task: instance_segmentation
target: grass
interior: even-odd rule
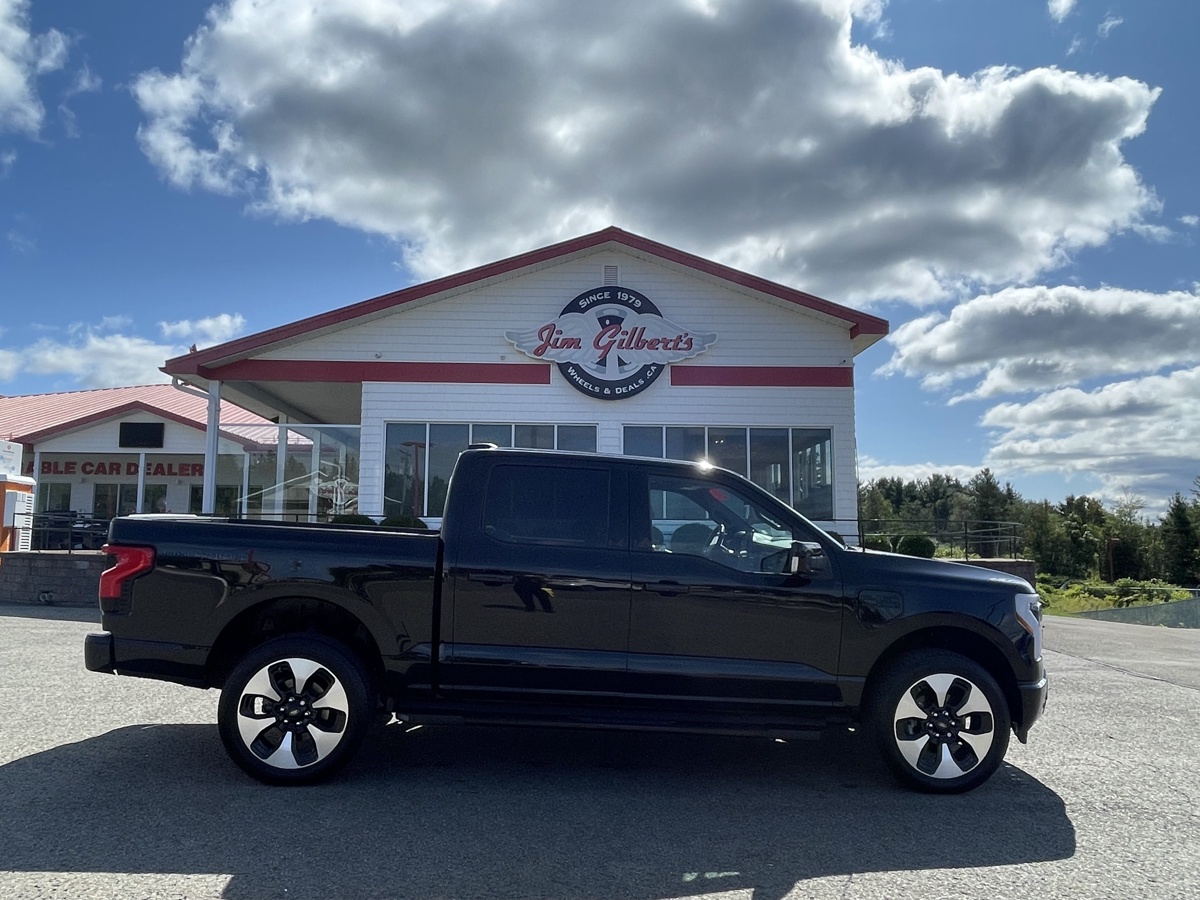
[[[1037,581],[1038,592],[1043,598],[1045,613],[1055,615],[1071,615],[1086,611],[1154,605],[1191,598],[1190,592],[1159,581],[1136,581],[1132,579],[1120,579],[1112,584],[1095,580],[1070,582],[1057,577],[1039,575]]]

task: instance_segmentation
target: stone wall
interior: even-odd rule
[[[7,603],[95,608],[98,604],[98,584],[100,575],[106,564],[106,556],[100,552],[78,551],[71,553],[55,551],[37,551],[33,552],[7,552],[0,555],[0,603]]]

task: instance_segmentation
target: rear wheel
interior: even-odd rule
[[[235,763],[254,778],[270,784],[302,784],[326,779],[348,762],[360,744],[371,717],[366,675],[359,660],[343,646],[323,637],[289,636],[272,640],[252,650],[233,670],[225,685],[218,705],[218,724],[222,742]]]
[[[932,650],[910,653],[898,658],[873,689],[868,711],[869,725],[886,763],[901,781],[920,790],[938,793],[959,793],[978,787],[996,771],[1007,749],[1011,722],[1008,706],[996,681],[986,669],[967,657],[948,651]]]

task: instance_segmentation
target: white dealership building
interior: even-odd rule
[[[471,442],[706,460],[742,473],[818,522],[851,533],[856,515],[854,357],[887,334],[886,321],[614,228],[607,229],[169,360],[163,369],[183,389],[203,392],[209,400],[202,503],[207,511],[302,519],[355,512],[374,516],[439,518],[453,461]],[[260,431],[230,454],[230,440],[243,425],[220,421],[223,400],[276,422],[274,440],[264,443]]]

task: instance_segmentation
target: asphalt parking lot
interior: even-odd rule
[[[91,612],[0,606],[0,669],[5,687],[0,748],[0,898],[509,898],[737,898],[1192,898],[1200,896],[1200,632],[1050,618],[1046,636],[1053,688],[1046,717],[989,783],[964,797],[926,797],[895,787],[854,734],[814,743],[660,735],[454,727],[376,730],[353,765],[334,782],[313,788],[271,789],[247,780],[224,756],[214,726],[217,694],[155,682],[93,675],[82,669],[82,635],[96,628]]]

